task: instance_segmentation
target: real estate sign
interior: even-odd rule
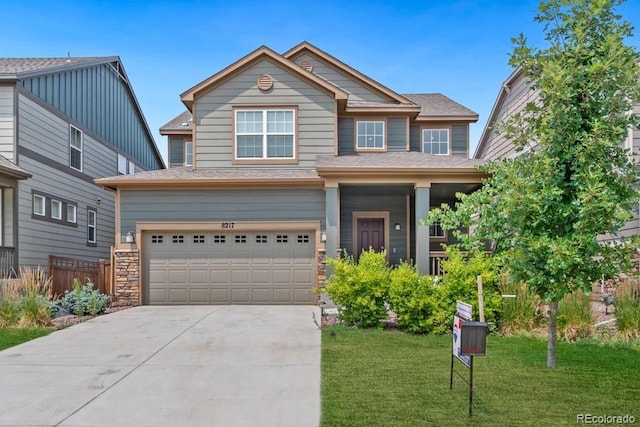
[[[457,300],[456,313],[454,316],[453,329],[453,356],[459,359],[462,363],[468,367],[471,367],[471,356],[460,354],[461,344],[461,337],[462,321],[465,320],[472,321],[472,305]]]

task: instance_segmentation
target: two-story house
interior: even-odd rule
[[[49,255],[85,258],[109,258],[114,241],[115,198],[93,182],[95,178],[162,168],[164,163],[141,111],[119,57],[69,57],[65,58],[0,58],[0,275],[5,276],[23,266],[41,266],[47,269]]]
[[[478,121],[476,113],[441,94],[399,94],[305,41],[281,55],[263,46],[181,94],[181,99],[188,109],[160,129],[168,138],[168,169],[97,180],[99,184],[116,191],[117,218],[116,281],[118,296],[134,304],[307,304],[317,301],[313,289],[324,282],[324,256],[336,256],[338,248],[356,255],[367,248],[386,249],[390,264],[412,259],[423,273],[428,273],[435,254],[451,238],[436,224],[430,227],[422,223],[430,208],[455,201],[455,193],[477,190],[484,175],[475,168],[481,162],[468,159],[469,124]]]
[[[512,158],[518,154],[515,145],[502,134],[495,132],[496,124],[506,120],[515,114],[521,112],[528,103],[533,102],[537,99],[537,92],[533,90],[530,83],[519,67],[505,81],[501,87],[474,154],[474,159],[491,160],[497,160],[503,158]],[[634,218],[625,225],[618,235],[602,235],[598,239],[603,242],[611,242],[620,238],[640,234],[640,221],[639,208],[636,204],[633,212]],[[636,128],[629,128],[627,139],[620,142],[638,162],[640,158],[640,131]],[[634,114],[640,114],[640,105],[634,105]],[[524,150],[536,149],[532,145]]]

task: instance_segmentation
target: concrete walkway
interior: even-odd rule
[[[320,414],[320,332],[313,321],[313,314],[320,319],[319,308],[314,306],[224,306],[154,307],[144,306],[105,315],[0,352],[0,426],[180,426],[318,426]]]

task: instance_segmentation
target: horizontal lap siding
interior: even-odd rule
[[[295,63],[299,64],[305,60],[309,61],[313,67],[312,72],[320,76],[349,93],[349,101],[386,102],[390,100],[372,91],[348,74],[338,70],[327,63],[323,60],[309,54],[304,54],[298,56],[293,59]]]
[[[195,145],[197,168],[219,168],[232,167],[233,150],[233,127],[232,106],[241,107],[245,105],[253,107],[285,105],[297,107],[297,142],[299,160],[297,165],[286,165],[290,167],[314,167],[317,155],[329,155],[334,153],[335,137],[335,101],[333,97],[271,62],[267,60],[262,60],[242,73],[225,82],[208,93],[196,99],[195,108],[196,141]],[[257,87],[257,78],[263,74],[268,74],[274,79],[273,87],[270,91],[262,92]],[[249,167],[260,167],[259,163]]]
[[[451,146],[452,144],[452,155],[457,156],[461,156],[468,157],[468,142],[467,138],[468,132],[467,133],[468,125],[452,125]]]
[[[15,134],[14,119],[14,90],[13,86],[0,86],[0,154],[10,160],[14,160],[14,138]]]
[[[410,129],[410,151],[415,152],[422,152],[422,147],[420,127],[418,126],[411,126]]]
[[[324,225],[325,211],[325,195],[323,190],[182,190],[150,191],[121,191],[122,221],[122,231],[134,230],[137,222],[154,221],[278,221],[321,221]]]
[[[354,148],[354,118],[340,118],[338,121],[338,127],[339,155],[347,155],[355,153]]]

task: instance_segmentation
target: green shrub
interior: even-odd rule
[[[18,304],[14,301],[8,298],[0,296],[0,327],[6,327],[11,326],[17,323],[19,319],[19,315]]]
[[[81,282],[76,278],[73,282],[73,291],[66,291],[61,301],[62,307],[73,314],[80,316],[89,315],[96,315],[103,312],[106,309],[108,297],[93,289],[94,284],[89,281],[83,286]]]
[[[615,313],[617,320],[618,331],[624,338],[632,340],[640,338],[640,281],[636,278],[632,280],[627,280],[618,285],[615,294]]]
[[[510,283],[508,279],[507,275],[502,275],[499,279],[498,287],[502,295],[515,295],[515,298],[503,298],[500,311],[499,326],[500,332],[505,335],[520,331],[529,331],[535,326],[538,320],[537,313],[537,307],[538,299],[525,283]]]
[[[404,261],[390,272],[389,303],[391,310],[398,315],[397,323],[404,331],[414,333],[429,333],[433,331],[434,325],[434,314],[439,308],[435,283],[438,279],[434,276],[420,276],[416,267]]]
[[[35,269],[28,267],[21,267],[18,278],[5,278],[0,286],[0,326],[10,326],[29,327],[46,326],[51,323],[51,319],[55,312],[55,308],[52,302],[52,279],[46,275],[41,266]]]
[[[590,296],[581,290],[578,290],[566,295],[558,304],[557,329],[557,334],[559,339],[568,340],[570,341],[591,336],[593,332],[594,326]]]
[[[19,315],[18,326],[24,328],[33,328],[38,326],[49,325],[51,324],[51,320],[55,312],[55,304],[44,295],[33,293],[22,296],[18,306]]]
[[[483,252],[475,252],[468,254],[461,252],[457,247],[446,247],[447,259],[442,262],[445,272],[440,285],[436,287],[437,291],[437,297],[440,302],[440,308],[434,314],[434,332],[445,333],[451,330],[457,299],[473,305],[474,318],[478,318],[478,301],[477,276],[482,276],[483,286],[485,322],[496,322],[501,302],[501,297],[497,289],[497,267],[488,255]]]
[[[378,253],[371,249],[362,253],[357,264],[352,255],[346,254],[338,259],[328,258],[327,263],[333,272],[327,282],[326,291],[338,307],[341,321],[346,324],[364,327],[380,327],[380,320],[387,318],[387,310],[385,306],[388,292],[390,270],[387,264],[385,251]]]

